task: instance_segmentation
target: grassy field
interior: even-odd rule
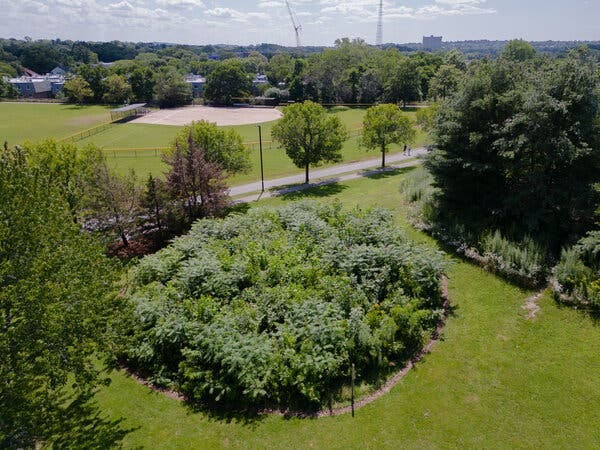
[[[110,121],[110,108],[102,106],[88,106],[80,107],[73,105],[34,103],[22,103],[0,102],[0,138],[2,142],[6,141],[11,145],[19,144],[28,141],[35,141],[47,138],[61,139],[76,133]]]
[[[72,105],[48,104],[0,103],[0,138],[7,141],[12,145],[29,140],[34,141],[46,138],[61,139],[110,120],[110,108],[101,106],[88,106],[80,107]],[[144,180],[149,173],[160,175],[167,169],[162,159],[162,148],[168,147],[181,128],[176,126],[126,123],[114,125],[99,133],[78,142],[78,145],[94,144],[103,148],[110,164],[122,175],[134,169],[140,180]],[[293,165],[278,144],[272,142],[271,129],[275,122],[262,123],[264,173],[267,179],[293,174],[302,171]],[[379,156],[376,151],[368,152],[358,146],[357,130],[361,127],[365,109],[337,109],[330,112],[337,115],[353,135],[345,144],[342,151],[344,161],[354,161]],[[258,180],[260,176],[260,163],[258,139],[258,129],[256,125],[245,125],[233,127],[224,127],[236,129],[250,148],[252,167],[250,173],[237,175],[229,180],[229,184],[240,184]],[[419,132],[414,146],[423,145],[426,141],[426,134]],[[410,111],[405,113],[414,119],[414,112]],[[400,147],[392,147],[390,151],[397,151]]]
[[[81,141],[80,144],[93,143],[103,148],[111,165],[121,173],[126,173],[133,169],[143,179],[149,173],[160,174],[166,170],[159,148],[167,147],[181,128],[173,126],[126,123],[116,125],[103,132]],[[277,143],[272,142],[271,129],[276,122],[262,123],[264,173],[267,179],[298,173],[302,170],[295,167]],[[378,156],[378,152],[374,151],[367,152],[364,148],[359,148],[356,133],[360,129],[365,109],[349,109],[334,112],[354,135],[344,145],[342,151],[343,161],[354,161]],[[233,128],[241,135],[244,142],[249,144],[252,167],[250,173],[237,175],[228,181],[231,185],[259,180],[260,175],[260,155],[258,141],[258,129],[255,124],[223,128]],[[426,141],[426,135],[419,131],[414,146],[422,146]],[[391,146],[390,151],[399,151],[399,146]],[[410,117],[414,117],[414,112],[406,112]]]
[[[532,293],[519,289],[472,265],[449,257],[452,261],[448,273],[453,312],[437,345],[389,394],[358,411],[354,419],[349,415],[320,419],[289,419],[273,416],[251,418],[218,416],[194,411],[177,401],[151,391],[119,372],[112,374],[112,385],[99,393],[99,404],[111,418],[125,418],[124,425],[133,429],[124,442],[127,448],[387,448],[600,448],[600,357],[600,326],[583,313],[557,306],[547,292],[539,302],[541,311],[534,320],[528,320],[522,306]],[[306,197],[329,201],[338,200],[348,207],[382,206],[396,209],[398,221],[411,237],[435,246],[435,242],[407,226],[397,187],[407,169],[353,181],[325,186],[306,192],[268,200],[247,206],[276,205]]]

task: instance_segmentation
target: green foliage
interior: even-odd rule
[[[435,185],[440,188],[438,199],[442,220],[460,220],[468,227],[472,224],[482,229],[499,230],[519,241],[526,235],[532,236],[556,255],[561,247],[574,235],[581,234],[591,220],[595,209],[597,194],[593,187],[598,180],[600,148],[598,137],[598,120],[600,108],[599,79],[595,76],[596,65],[585,53],[576,52],[559,61],[534,60],[516,63],[505,59],[472,65],[470,73],[455,95],[439,106],[434,133],[434,151],[427,164],[435,179]]]
[[[368,149],[376,148],[380,150],[382,155],[382,167],[385,167],[385,154],[390,144],[412,144],[416,133],[411,120],[401,112],[397,105],[391,104],[383,104],[375,106],[369,108],[363,120],[363,126],[361,137],[360,144]]]
[[[251,89],[251,82],[248,74],[245,70],[242,64],[237,61],[226,61],[221,63],[207,76],[204,91],[204,97],[218,105],[229,105],[233,104],[234,100],[248,96]]]
[[[79,104],[81,104],[90,99],[94,96],[94,93],[90,87],[90,84],[83,78],[78,76],[66,81],[64,85],[64,91],[67,96],[73,101]]]
[[[537,283],[541,283],[545,280],[548,264],[547,249],[542,248],[538,242],[527,235],[523,240],[518,242],[512,241],[503,237],[500,231],[497,230],[492,233],[488,232],[482,237],[480,245],[481,251],[484,257],[487,258],[486,264],[490,265],[493,269],[510,277],[519,277],[523,279],[530,279]]]
[[[114,74],[109,76],[104,80],[105,86],[105,92],[103,96],[103,101],[110,104],[118,104],[126,102],[132,96],[132,87],[124,76]]]
[[[340,153],[343,143],[347,137],[347,130],[337,116],[328,115],[323,107],[311,101],[294,104],[285,108],[283,118],[273,126],[271,134],[274,139],[281,143],[285,150],[287,155],[298,168],[305,167],[305,182],[309,183],[309,165],[318,164],[324,161],[338,161],[342,158]]]
[[[449,96],[456,91],[462,76],[461,71],[452,65],[442,65],[431,79],[429,85],[428,98],[445,100]]]
[[[416,114],[416,121],[417,125],[423,129],[424,131],[429,132],[434,128],[436,118],[439,106],[439,104],[435,103],[425,108],[421,108],[417,109]]]
[[[409,59],[405,59],[398,64],[394,70],[385,87],[385,93],[386,101],[396,103],[401,101],[404,107],[409,102],[419,100],[421,97],[420,75],[416,61]]]
[[[226,171],[228,174],[243,173],[249,169],[250,163],[248,151],[244,146],[240,135],[234,128],[226,129],[217,126],[213,123],[205,121],[197,121],[181,129],[175,138],[172,148],[178,147],[184,151],[188,148],[190,141],[205,152],[208,161],[218,164],[222,170]]]
[[[97,359],[105,356],[110,344],[110,324],[119,311],[108,295],[116,276],[113,264],[105,258],[101,247],[74,223],[62,188],[53,176],[57,171],[35,158],[29,160],[23,150],[6,148],[0,151],[0,283],[0,314],[2,321],[0,334],[0,447],[23,448],[52,439],[52,435],[70,433],[85,440],[85,432],[77,428],[73,417],[64,421],[76,403],[85,408],[93,388],[99,384]]]
[[[515,39],[508,42],[504,48],[502,52],[502,58],[512,61],[517,62],[521,62],[533,59],[536,55],[536,51],[531,44],[523,40],[519,39]]]
[[[156,75],[154,90],[154,99],[161,108],[170,108],[185,105],[190,103],[192,99],[192,90],[190,85],[186,83],[183,77],[179,72],[172,68],[165,68]]]
[[[400,190],[409,209],[409,217],[415,226],[425,230],[477,263],[521,285],[532,287],[542,284],[548,274],[552,259],[549,251],[540,241],[527,236],[520,239],[504,236],[500,230],[491,231],[474,223],[468,224],[453,216],[446,216],[440,221],[440,213],[437,202],[438,193],[432,175],[423,167],[414,170],[403,179]]]
[[[128,296],[135,312],[127,355],[130,365],[154,380],[177,387],[193,400],[233,404],[307,406],[322,406],[346,382],[350,365],[354,362],[362,376],[387,373],[389,363],[403,361],[420,349],[423,340],[439,318],[442,302],[439,291],[439,278],[443,266],[439,255],[411,244],[394,225],[392,216],[385,210],[343,212],[339,205],[326,206],[315,203],[303,203],[276,210],[265,209],[251,210],[246,216],[232,216],[222,220],[203,220],[196,223],[189,234],[174,241],[170,247],[140,261],[133,271]]]
[[[559,300],[574,304],[581,307],[588,308],[596,312],[600,312],[600,232],[596,230],[590,232],[575,245],[562,251],[560,260],[553,270],[553,274],[556,282],[553,286],[556,295]]]

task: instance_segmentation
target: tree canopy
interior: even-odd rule
[[[273,126],[272,133],[273,138],[280,142],[285,149],[286,153],[297,167],[305,169],[305,182],[309,183],[309,168],[311,164],[318,164],[324,161],[338,161],[342,158],[340,152],[347,135],[347,131],[337,116],[329,116],[322,106],[310,101],[287,106],[284,111],[284,116]]]
[[[390,144],[410,144],[414,139],[416,133],[411,120],[401,112],[397,105],[391,104],[383,104],[375,106],[369,108],[363,120],[363,126],[360,143],[363,146],[369,149],[377,148],[381,151],[382,157],[382,167],[385,167],[385,155]]]
[[[251,81],[242,64],[236,61],[225,62],[216,67],[206,78],[206,85],[204,91],[205,98],[219,105],[229,105],[233,104],[235,98],[242,98],[248,96],[251,90]]]
[[[434,151],[428,165],[440,190],[439,200],[442,211],[450,212],[472,222],[514,231],[516,223],[521,233],[528,233],[545,240],[555,251],[568,240],[572,233],[590,226],[596,205],[597,193],[593,185],[599,181],[599,83],[594,62],[582,51],[576,51],[566,59],[553,61],[537,60],[515,62],[507,59],[483,62],[473,66],[466,81],[450,99],[440,105],[434,132]]]
[[[69,420],[70,414],[87,402],[99,381],[97,367],[98,358],[103,358],[110,343],[108,329],[113,316],[118,315],[116,305],[109,296],[115,276],[114,266],[104,255],[102,247],[74,223],[62,188],[57,187],[57,180],[47,175],[46,167],[28,161],[23,149],[0,149],[0,295],[0,380],[0,447],[15,448],[31,447],[42,442],[53,442],[58,437],[68,434],[93,441],[93,436],[86,437],[76,428],[78,424]],[[99,421],[96,433],[103,433]]]

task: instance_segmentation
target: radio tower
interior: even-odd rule
[[[376,45],[380,47],[383,43],[383,0],[380,0],[379,7],[379,11],[377,28],[376,39]]]

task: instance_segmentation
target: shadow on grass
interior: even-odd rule
[[[79,397],[61,411],[60,420],[50,439],[53,448],[120,448],[125,436],[139,428],[122,428],[123,418],[112,420],[106,418],[93,399],[93,394],[89,393]]]
[[[215,422],[232,423],[239,424],[254,429],[260,423],[270,415],[256,408],[245,408],[240,406],[202,403],[196,403],[188,400],[185,404],[188,409],[193,413],[201,414],[205,416],[211,421]]]
[[[230,206],[226,209],[225,214],[226,216],[234,214],[245,214],[249,211],[250,207],[251,206],[247,203],[235,203]]]
[[[275,191],[277,196],[287,200],[297,200],[307,198],[321,198],[339,194],[348,188],[344,185],[336,181],[329,181],[321,184],[313,185],[308,185],[311,187],[306,187],[303,185],[294,186]]]
[[[391,167],[381,168],[365,171],[360,174],[363,177],[375,180],[383,179],[392,177],[407,173],[415,169],[417,167],[412,166],[410,167],[397,168]]]

